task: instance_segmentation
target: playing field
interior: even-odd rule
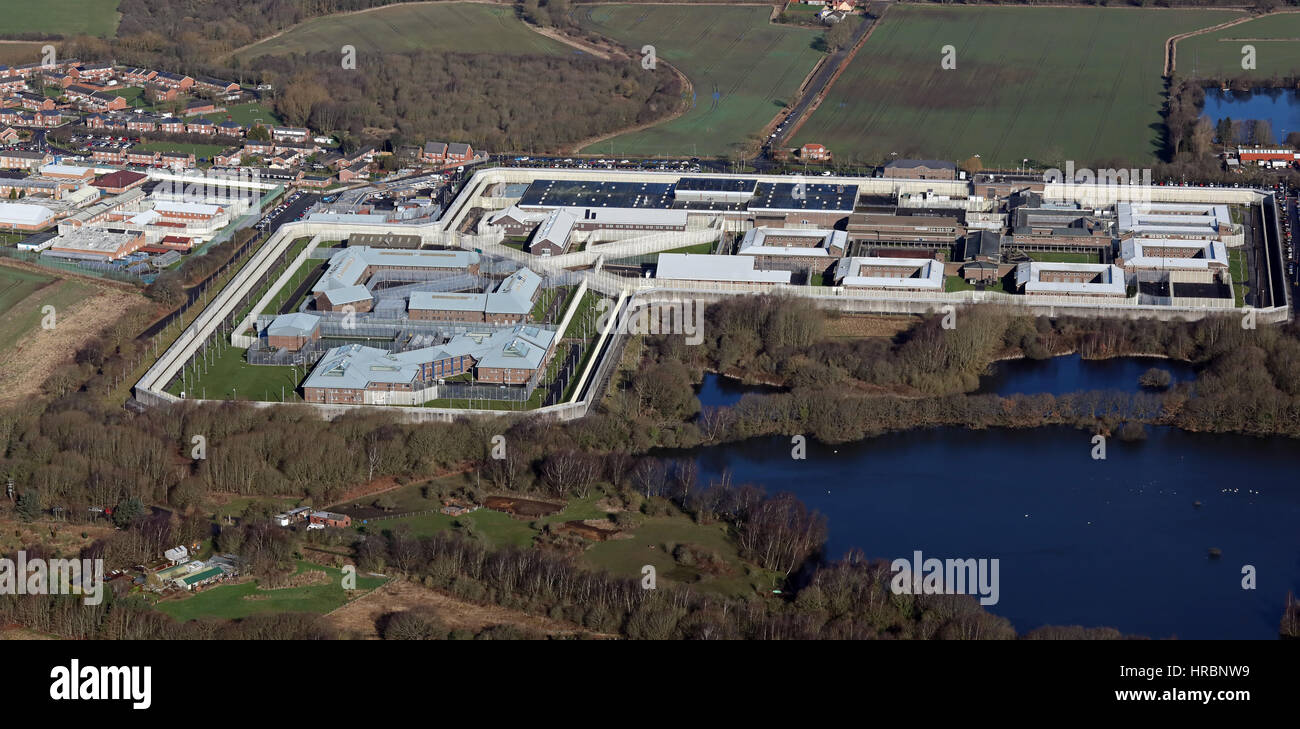
[[[1176,56],[1177,70],[1180,75],[1196,78],[1214,76],[1270,78],[1275,75],[1286,76],[1300,73],[1300,13],[1293,12],[1258,18],[1207,34],[1195,36],[1179,41]],[[1255,69],[1243,69],[1243,46],[1253,46]]]
[[[575,11],[583,27],[597,32],[638,51],[646,45],[654,45],[656,57],[668,61],[688,77],[694,87],[689,109],[683,116],[649,129],[622,135],[583,149],[584,154],[704,156],[734,154],[789,102],[823,53],[811,47],[820,32],[769,22],[770,7],[602,5],[584,6]]]
[[[471,3],[440,3],[424,5],[398,5],[362,13],[336,15],[310,20],[278,37],[263,41],[238,52],[239,57],[248,58],[269,54],[277,55],[327,50],[338,53],[344,44],[354,46],[359,53],[373,52],[394,53],[422,50],[560,55],[576,53],[575,49],[531,31],[515,15],[512,7]]]
[[[1119,160],[1133,165],[1150,164],[1161,150],[1163,43],[1172,35],[1223,22],[1237,15],[1234,11],[1079,8],[1002,8],[893,6],[818,109],[797,133],[794,143],[818,142],[827,145],[842,163],[878,163],[896,156],[961,161],[978,154],[985,166],[1017,167],[1024,158],[1057,168],[1070,159],[1083,166]],[[955,68],[941,68],[945,46],[953,46]]]
[[[120,17],[117,11],[119,0],[0,0],[0,37],[30,32],[54,33],[69,37],[82,34],[111,38],[115,33]],[[37,62],[39,58],[27,62]]]

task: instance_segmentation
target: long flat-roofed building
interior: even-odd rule
[[[0,230],[11,230],[36,231],[48,227],[54,221],[54,213],[48,208],[44,206],[25,203],[0,202]]]
[[[443,320],[505,324],[527,322],[540,289],[541,277],[530,269],[522,268],[501,282],[495,291],[487,293],[412,292],[408,300],[408,315],[410,319],[427,320]]]
[[[734,256],[728,255],[660,253],[654,277],[665,280],[678,280],[747,283],[790,284],[793,274],[789,271],[756,269],[757,259],[751,256]]]
[[[813,226],[825,228],[839,228],[854,210],[858,197],[858,186],[838,183],[801,182],[777,183],[762,182],[757,185],[755,196],[746,209],[754,215],[756,225],[770,227]]]
[[[855,213],[848,218],[847,232],[854,240],[896,242],[951,243],[966,233],[966,228],[957,217],[917,215],[899,215],[864,213]]]
[[[133,231],[120,232],[106,229],[81,228],[62,235],[50,246],[50,252],[64,257],[88,260],[117,260],[134,252],[146,244],[143,232]]]
[[[935,259],[880,257],[852,257],[840,259],[835,272],[836,284],[848,288],[906,291],[921,291],[938,292],[944,289],[944,262]]]
[[[1016,287],[1024,294],[1035,295],[1125,297],[1127,293],[1124,271],[1114,264],[1095,264],[1036,262],[1025,262],[1017,265],[1015,276]]]
[[[1121,235],[1130,234],[1150,238],[1173,238],[1182,239],[1221,240],[1232,233],[1234,228],[1228,206],[1223,204],[1173,203],[1125,203],[1117,203],[1118,230]]]

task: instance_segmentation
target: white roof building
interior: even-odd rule
[[[1018,263],[1016,270],[1016,285],[1026,294],[1048,295],[1127,296],[1123,270],[1112,264],[1095,264],[1036,262]]]
[[[659,279],[749,283],[790,284],[792,275],[791,271],[778,271],[754,270],[756,259],[752,256],[736,256],[726,255],[661,253],[658,258],[655,277]]]
[[[1231,232],[1233,227],[1228,205],[1207,203],[1126,203],[1117,203],[1117,230],[1122,233],[1130,232],[1145,237],[1193,239],[1218,239]]]
[[[0,203],[0,227],[9,226],[38,227],[49,223],[53,217],[53,213],[45,207],[38,205],[19,203],[6,203]]]
[[[737,255],[824,257],[838,256],[844,253],[848,238],[847,232],[838,230],[757,227],[747,231],[740,244]],[[771,241],[772,238],[801,239],[808,245],[790,245]]]
[[[1131,238],[1121,241],[1121,255],[1125,268],[1144,269],[1198,269],[1225,268],[1230,264],[1226,246],[1218,240],[1194,240],[1170,238]]]
[[[943,291],[944,285],[944,264],[936,259],[920,258],[853,257],[841,259],[837,265],[835,277],[839,285],[848,287],[905,290]]]

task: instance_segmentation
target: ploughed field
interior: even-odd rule
[[[512,7],[472,3],[438,3],[414,5],[396,5],[361,13],[337,14],[309,20],[286,32],[243,49],[236,55],[249,59],[266,54],[279,55],[325,51],[339,53],[344,45],[352,45],[359,52],[397,53],[423,50],[548,55],[571,55],[577,50],[533,31],[517,18]]]
[[[712,156],[737,153],[747,142],[755,141],[765,124],[772,120],[785,104],[792,101],[804,79],[825,54],[813,47],[821,32],[769,22],[769,6],[617,5],[580,6],[572,12],[582,27],[612,39],[639,53],[646,45],[653,46],[656,60],[663,59],[687,76],[693,87],[686,112],[675,119],[589,146],[581,151],[591,154],[633,155]]]
[[[797,146],[812,141],[827,145],[840,163],[880,163],[896,156],[961,161],[978,154],[984,167],[1016,168],[1024,158],[1061,168],[1065,160],[1098,167],[1107,162],[1143,166],[1154,162],[1162,146],[1163,61],[1165,41],[1171,36],[1224,22],[1240,15],[1234,11],[1104,8],[1040,8],[892,6],[867,42],[793,140]],[[947,45],[956,67],[941,67]]]

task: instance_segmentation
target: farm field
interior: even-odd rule
[[[1176,57],[1177,71],[1182,76],[1197,78],[1212,76],[1270,78],[1275,75],[1285,76],[1300,73],[1300,13],[1292,12],[1261,17],[1217,31],[1178,41]],[[1255,49],[1255,70],[1242,70],[1243,45],[1252,45]]]
[[[115,35],[120,16],[117,11],[119,0],[43,0],[37,3],[30,0],[0,0],[0,16],[5,20],[0,35],[9,35],[32,32],[55,33],[68,37],[82,34],[103,37],[111,37]]]
[[[1077,8],[1021,8],[898,6],[891,8],[869,40],[793,140],[793,147],[812,141],[827,145],[840,163],[878,163],[896,156],[961,161],[978,154],[984,166],[1017,167],[1024,158],[1048,167],[1063,167],[1066,159],[1083,166],[1115,161],[1135,165],[1153,163],[1162,148],[1163,44],[1170,36],[1224,22],[1240,14],[1234,11]],[[955,68],[941,68],[943,46],[955,48]]]
[[[670,63],[688,77],[694,87],[689,109],[680,117],[647,129],[625,134],[589,146],[582,152],[593,154],[632,155],[713,156],[736,153],[792,99],[803,81],[824,54],[811,46],[822,35],[818,31],[769,23],[769,6],[743,6],[602,5],[581,7],[575,11],[583,28],[605,35],[636,51],[647,44],[655,46],[657,57]]]
[[[375,52],[394,53],[422,50],[558,55],[573,54],[577,50],[528,29],[515,15],[512,7],[470,3],[440,3],[420,5],[399,5],[362,13],[337,15],[310,20],[280,36],[262,41],[237,52],[238,58],[249,59],[264,55],[280,55],[327,50],[337,53],[344,44],[353,45],[359,53]]]

